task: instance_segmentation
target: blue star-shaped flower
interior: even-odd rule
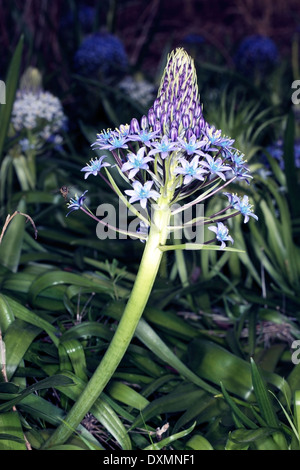
[[[258,220],[258,217],[253,213],[252,208],[253,206],[249,203],[249,199],[247,195],[244,195],[242,199],[238,196],[234,194],[228,193],[222,193],[227,196],[229,201],[233,208],[239,211],[244,217],[244,223],[248,222],[250,216],[257,220]]]
[[[217,150],[218,149],[213,147],[216,146],[222,147],[222,149],[227,149],[231,146],[234,141],[235,140],[232,140],[227,137],[223,137],[222,134],[221,130],[217,130],[214,126],[211,126],[207,123],[204,129],[204,135],[203,140],[205,143],[207,149],[213,150]]]
[[[170,152],[177,150],[178,150],[178,147],[176,143],[172,142],[170,142],[168,138],[165,134],[161,140],[161,141],[151,143],[154,148],[149,152],[148,156],[150,156],[154,154],[160,153],[162,158],[163,159],[167,158]]]
[[[203,175],[207,173],[207,170],[205,170],[201,167],[199,167],[199,156],[195,155],[193,159],[190,162],[183,158],[180,158],[179,160],[182,166],[182,168],[176,168],[175,172],[177,173],[175,174],[181,174],[185,175],[183,183],[185,184],[189,184],[193,179],[204,180],[204,176]]]
[[[82,195],[78,197],[76,193],[75,198],[71,198],[69,203],[67,205],[70,210],[69,211],[66,215],[66,217],[72,212],[81,208],[85,199],[86,199],[85,195],[88,191],[87,189]]]
[[[101,168],[105,167],[110,166],[110,163],[106,162],[102,163],[104,161],[102,160],[108,157],[105,155],[102,156],[95,160],[93,159],[91,159],[89,164],[88,164],[80,170],[86,172],[84,176],[85,179],[87,179],[89,175],[94,174],[92,175],[97,176],[101,169]]]
[[[142,129],[136,134],[130,136],[130,140],[135,141],[139,141],[146,145],[146,146],[151,147],[152,142],[151,141],[155,139],[159,133],[161,131],[150,131],[146,129]]]
[[[109,138],[110,140],[113,135],[113,131],[112,131],[109,129],[105,130],[107,131],[102,131],[101,133],[97,134],[97,138],[96,141],[90,146],[93,147],[95,146],[101,149],[103,146],[108,144],[109,142]]]
[[[209,171],[213,174],[217,174],[219,177],[225,181],[226,179],[225,174],[224,176],[223,172],[231,170],[230,166],[223,165],[223,162],[221,158],[215,158],[211,156],[207,155],[206,158],[207,162],[201,162],[201,165],[207,167]]]
[[[133,190],[125,190],[125,193],[131,196],[129,200],[130,204],[140,200],[142,208],[145,209],[149,198],[153,198],[154,200],[158,199],[160,195],[156,190],[152,190],[151,188],[153,184],[153,181],[147,181],[143,186],[140,182],[136,181],[132,184]]]
[[[244,154],[239,152],[240,151],[236,151],[230,155],[232,161],[235,165],[240,166],[244,166],[246,162],[244,159]]]
[[[221,242],[221,246],[220,249],[224,249],[226,246],[225,241],[230,241],[233,245],[234,241],[230,235],[228,234],[229,232],[228,228],[221,222],[217,222],[217,227],[213,226],[208,227],[208,229],[215,233],[216,235],[217,240]]]
[[[197,137],[193,134],[188,141],[186,139],[182,139],[178,137],[178,143],[179,141],[181,147],[186,151],[188,156],[195,154],[197,154],[201,156],[205,156],[205,153],[198,149],[206,145],[206,142],[202,140],[197,141]]]
[[[123,135],[121,132],[117,131],[112,131],[110,137],[108,138],[103,138],[100,133],[100,137],[96,140],[97,141],[91,145],[95,146],[101,149],[106,149],[111,151],[114,150],[122,148],[123,149],[127,149],[128,147],[126,143],[129,139],[128,135]]]
[[[123,172],[128,171],[130,171],[128,175],[130,179],[134,178],[134,177],[138,171],[142,169],[147,170],[149,169],[148,162],[155,160],[151,157],[147,156],[145,158],[144,154],[146,149],[147,148],[143,147],[138,150],[137,154],[131,153],[127,154],[128,162],[124,163],[121,169]]]

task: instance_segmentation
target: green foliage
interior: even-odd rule
[[[6,105],[1,105],[0,112],[0,163],[3,156],[3,151],[6,141],[10,123],[10,119],[14,101],[19,78],[19,73],[21,62],[24,39],[23,36],[20,39],[10,63],[7,73],[5,83],[7,84],[6,91]]]
[[[217,100],[204,101],[204,111],[208,120],[236,140],[237,147],[242,149],[254,174],[254,184],[241,190],[253,200],[259,219],[258,224],[236,220],[231,228],[235,238],[234,251],[166,252],[163,267],[128,351],[105,390],[66,444],[53,450],[160,450],[299,450],[300,418],[299,404],[300,368],[291,362],[290,343],[300,335],[299,318],[300,310],[299,293],[300,265],[298,180],[293,151],[295,124],[293,116],[271,96],[264,89],[263,98],[255,87],[232,74],[223,75],[213,69]],[[25,216],[18,213],[5,229],[0,247],[0,364],[0,450],[24,450],[29,447],[40,450],[76,401],[108,348],[134,282],[143,247],[140,242],[97,239],[94,225],[80,214],[65,219],[66,207],[58,188],[67,183],[72,195],[86,189],[79,170],[92,155],[89,149],[91,135],[105,127],[127,121],[132,113],[143,114],[144,108],[114,88],[99,81],[74,77],[73,84],[100,102],[104,112],[91,123],[77,122],[81,137],[71,133],[66,136],[64,148],[37,158],[37,187],[32,190],[24,190],[12,175],[11,161],[7,156],[10,115],[18,82],[23,43],[21,37],[7,72],[7,104],[0,109],[0,152],[1,156],[0,189],[2,228],[8,215],[16,210],[33,218],[39,236],[35,241],[33,226]],[[285,172],[269,154],[268,160],[272,174],[265,178],[259,152],[283,129],[284,133]],[[116,203],[116,199],[107,193],[101,180],[90,177],[89,194],[94,207],[101,201]],[[207,212],[221,210],[226,202],[218,199],[207,205]],[[112,8],[106,18],[113,28],[115,13]],[[81,33],[76,22],[74,32],[79,41]],[[20,175],[27,169],[19,167]]]

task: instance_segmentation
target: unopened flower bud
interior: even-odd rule
[[[154,127],[154,131],[162,132],[161,131],[161,125],[160,121],[156,121]]]
[[[199,125],[195,125],[193,129],[193,133],[194,133],[197,139],[199,138],[201,134],[201,130]]]
[[[161,120],[160,119],[162,114],[162,106],[160,105],[158,105],[155,111],[155,112],[157,119]]]
[[[170,133],[170,139],[173,143],[174,142],[177,140],[178,136],[178,131],[176,127],[172,127]]]
[[[184,114],[182,117],[182,123],[184,128],[187,129],[190,125],[190,118],[188,114]]]
[[[145,130],[148,128],[148,120],[146,116],[144,114],[141,119],[141,127],[144,131]]]
[[[140,127],[137,119],[135,118],[134,117],[131,121],[130,126],[130,132],[133,134],[139,133],[140,131]]]
[[[192,130],[189,128],[186,130],[185,136],[187,141],[189,141],[192,136],[194,135]]]
[[[156,120],[156,118],[155,113],[153,108],[150,108],[148,112],[148,121],[150,126],[154,127]]]

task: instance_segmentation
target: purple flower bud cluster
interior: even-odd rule
[[[198,140],[205,125],[205,123],[202,112],[202,107],[199,98],[197,80],[194,65],[192,60],[188,55],[184,56],[177,53],[178,50],[171,54],[163,75],[160,88],[158,92],[158,97],[154,102],[153,107],[149,110],[152,119],[160,122],[162,133],[174,141],[178,138],[185,138],[188,140],[194,135]]]

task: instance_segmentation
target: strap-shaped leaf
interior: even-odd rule
[[[10,63],[6,77],[6,105],[1,105],[0,112],[0,161],[2,156],[3,150],[10,122],[11,114],[15,97],[15,95],[19,78],[19,73],[22,55],[24,39],[22,35],[16,47],[14,54]]]
[[[26,450],[26,446],[23,432],[19,416],[17,412],[9,412],[0,414],[0,451],[5,450]]]
[[[62,374],[57,374],[42,380],[28,387],[21,392],[18,396],[7,402],[0,405],[0,412],[8,410],[22,401],[26,397],[31,394],[39,390],[51,388],[58,388],[66,386],[74,385],[72,378]]]
[[[8,225],[3,237],[2,242],[0,245],[0,264],[8,268],[13,272],[17,272],[22,249],[23,239],[25,227],[26,218],[20,214],[16,214],[12,219]],[[27,212],[26,211],[26,204],[22,198],[18,205],[17,210],[23,213]]]

